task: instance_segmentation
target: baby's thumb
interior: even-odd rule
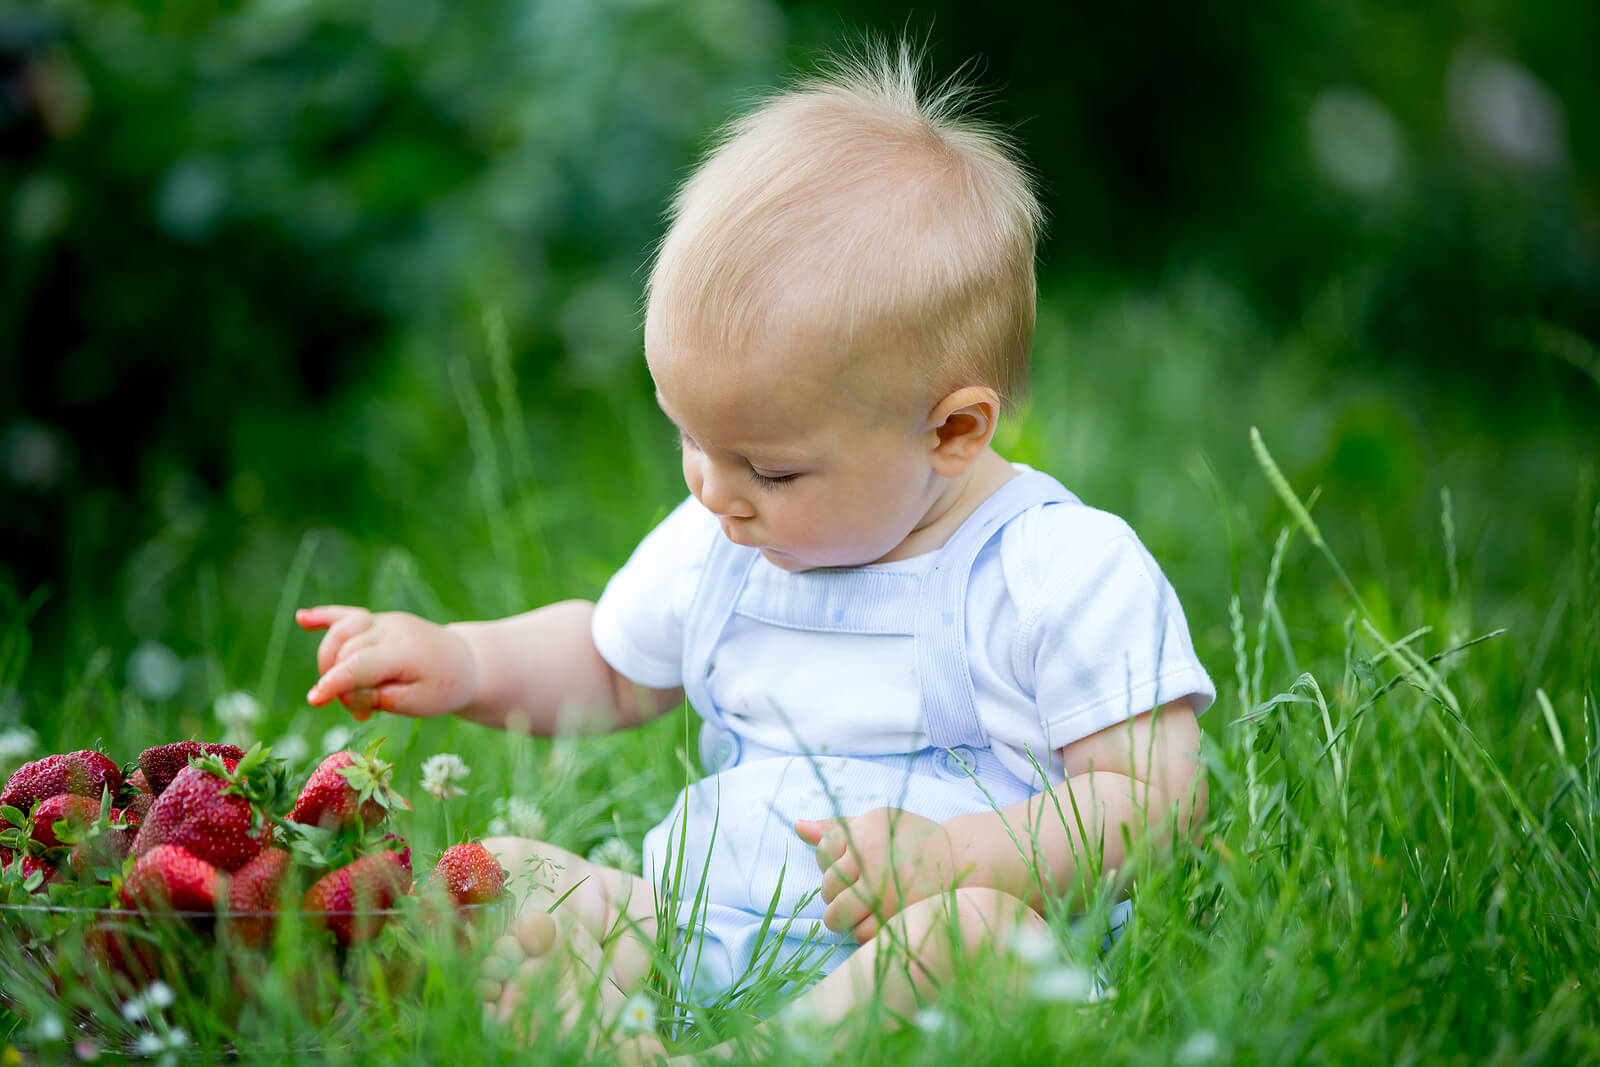
[[[802,819],[795,822],[796,833],[809,845],[816,846],[827,831],[835,824],[836,820],[808,820]]]

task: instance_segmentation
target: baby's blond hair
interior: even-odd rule
[[[888,362],[943,392],[966,385],[987,385],[1008,405],[1025,390],[1035,316],[1034,254],[1041,213],[1031,182],[1002,133],[964,114],[975,94],[955,80],[923,92],[919,57],[903,44],[896,50],[872,46],[767,99],[752,112],[734,121],[676,196],[647,287],[652,333],[664,343],[737,356],[761,345],[763,338],[800,328],[822,338],[847,361],[845,370],[879,370]]]

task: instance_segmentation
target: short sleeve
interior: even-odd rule
[[[1055,522],[1040,524],[1051,548],[1047,560],[1037,561],[1035,593],[1020,613],[1014,667],[1024,684],[1031,682],[1048,743],[1053,750],[1182,697],[1188,697],[1198,714],[1215,700],[1215,687],[1197,657],[1177,594],[1131,529],[1115,516],[1079,505],[1064,505]]]
[[[682,684],[682,652],[685,618],[713,537],[718,535],[715,518],[691,497],[673,511],[642,540],[624,566],[612,576],[595,607],[591,628],[595,648],[611,667],[634,683],[653,688],[673,688]]]

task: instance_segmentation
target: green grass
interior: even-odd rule
[[[1544,363],[1494,391],[1364,358],[1335,310],[1272,337],[1223,286],[1190,276],[1145,293],[1046,290],[1032,403],[1002,434],[1002,451],[1055,472],[1087,501],[1128,517],[1174,580],[1220,697],[1204,719],[1212,808],[1203,845],[1140,865],[1132,926],[1102,964],[1116,995],[1092,1004],[999,996],[992,966],[951,981],[927,1025],[886,1036],[867,1017],[833,1035],[800,1028],[748,1055],[908,1063],[1207,1062],[1586,1062],[1600,1058],[1594,813],[1600,788],[1600,541],[1593,392],[1583,380]],[[367,515],[309,530],[266,513],[212,519],[203,538],[174,528],[133,549],[140,565],[103,600],[76,589],[69,636],[30,656],[28,611],[17,596],[0,640],[0,687],[14,687],[45,751],[103,741],[121,760],[168,736],[221,733],[210,709],[217,693],[242,687],[262,699],[261,739],[305,736],[313,755],[340,715],[303,706],[316,641],[291,628],[290,605],[333,600],[420,611],[438,620],[496,615],[566,596],[594,596],[640,535],[682,494],[665,421],[653,414],[645,386],[536,404],[516,380],[491,318],[482,351],[435,369],[437,390],[401,382],[349,403],[352,420],[403,396],[412,426],[385,440],[403,457],[407,433],[447,443],[377,526]],[[483,832],[500,797],[527,797],[545,811],[551,840],[582,853],[613,836],[635,848],[690,773],[691,725],[681,712],[639,731],[570,743],[505,736],[457,722],[377,721],[417,808],[408,832],[423,865],[446,843],[446,813],[415,788],[423,758],[455,751],[472,767],[468,796],[448,803],[451,831]],[[547,1033],[530,1053],[482,1027],[469,991],[472,952],[431,945],[418,994],[328,989],[348,1006],[327,1025],[308,1018],[295,994],[305,961],[286,951],[264,976],[268,994],[236,1024],[240,1059],[276,1063],[309,1046],[340,1062],[571,1062],[582,1050]],[[191,663],[178,696],[152,704],[125,684],[127,603],[142,597],[164,605],[164,641]],[[0,1040],[57,1057],[65,1046],[37,1040],[39,1019],[0,1014]],[[1090,966],[1099,935],[1055,912],[1064,952]],[[741,1031],[738,1004],[706,1023]]]

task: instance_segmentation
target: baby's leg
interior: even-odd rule
[[[943,896],[918,901],[891,918],[871,940],[781,1014],[806,1017],[825,1027],[835,1024],[864,1002],[876,1003],[885,1016],[883,1023],[890,1028],[911,1017],[922,1003],[932,999],[941,984],[958,976],[963,960],[998,951],[1004,956],[1019,934],[1030,927],[1048,936],[1046,923],[1021,900],[1003,892],[980,888],[962,888]],[[1012,967],[1007,980],[1012,983],[1019,981],[1019,969]]]
[[[575,1025],[587,1009],[595,1011],[602,1026],[609,1026],[628,995],[638,989],[650,970],[656,921],[653,888],[639,876],[594,864],[557,846],[515,837],[496,837],[483,842],[511,875],[507,890],[522,901],[510,933],[496,943],[494,956],[486,962],[482,993],[504,1022],[515,1013],[521,983],[540,970],[555,977],[564,1024]]]

